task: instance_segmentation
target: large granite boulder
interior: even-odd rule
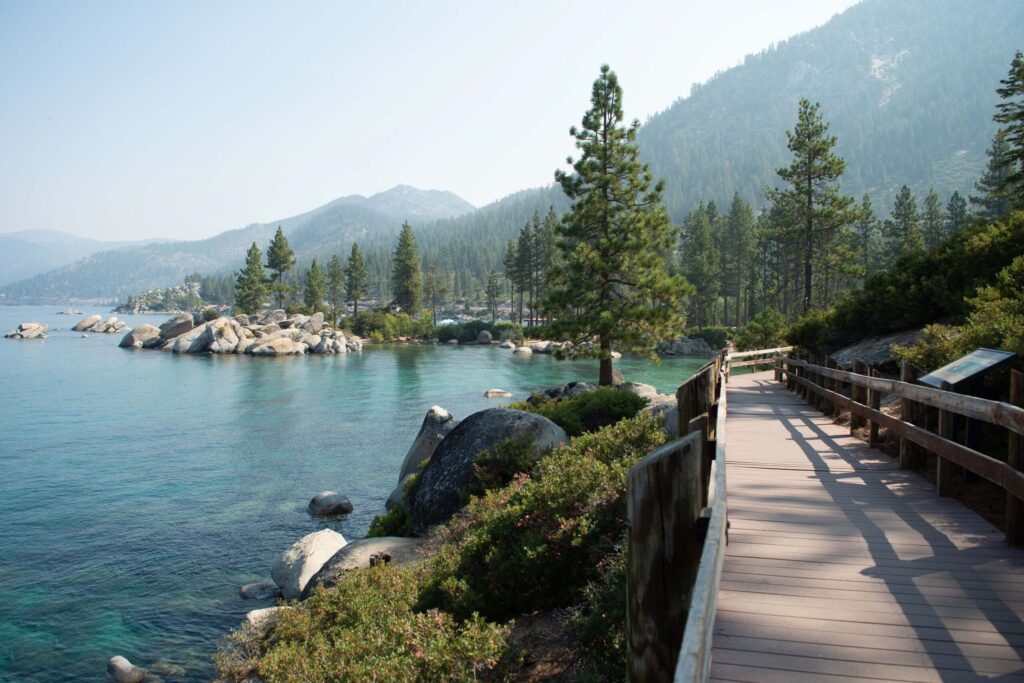
[[[675,438],[679,435],[678,422],[678,410],[676,397],[672,396],[658,394],[655,398],[650,399],[648,405],[641,409],[641,414],[653,414],[660,422],[662,427],[669,439]]]
[[[479,453],[502,441],[515,437],[530,436],[535,447],[542,452],[567,443],[569,438],[560,427],[546,418],[536,414],[503,408],[494,408],[475,413],[458,424],[439,445],[422,473],[411,505],[414,533],[421,534],[434,525],[447,521],[464,503],[464,493],[472,475],[473,465]]]
[[[491,332],[487,330],[482,330],[478,333],[477,340],[477,344],[491,344],[493,339]]]
[[[421,464],[431,458],[441,442],[459,423],[449,411],[440,406],[435,405],[428,410],[423,420],[419,431],[404,459],[400,469],[399,481],[403,480],[407,475],[421,471]]]
[[[324,326],[324,313],[318,311],[309,317],[308,321],[303,325],[304,329],[313,334],[319,334]]]
[[[104,321],[96,324],[92,329],[93,332],[100,333],[114,333],[126,327],[126,322],[119,320],[116,316],[112,316]]]
[[[26,339],[45,338],[48,326],[37,322],[28,322],[20,324],[16,329],[4,335],[6,338],[19,339]]]
[[[622,391],[636,395],[642,398],[646,398],[650,401],[656,398],[658,395],[657,389],[651,385],[635,382],[625,382],[618,387]]]
[[[910,346],[923,336],[923,330],[911,330],[880,336],[868,337],[835,353],[831,356],[843,370],[851,370],[854,360],[861,360],[871,367],[878,369],[884,369],[891,372],[898,372],[898,364],[892,355],[891,350],[892,345]]]
[[[192,328],[182,334],[167,341],[167,345],[163,347],[166,350],[175,353],[197,353],[206,349],[210,341],[210,337],[207,333],[208,327],[208,323],[204,323],[196,327]]]
[[[351,513],[354,508],[351,502],[346,496],[334,491],[322,491],[314,496],[307,506],[307,510],[309,514],[315,517],[331,516],[335,515]]]
[[[288,600],[299,599],[308,581],[316,574],[325,563],[347,544],[342,535],[330,529],[324,529],[305,536],[290,547],[274,564],[271,574],[274,581],[281,589],[283,597]]]
[[[369,568],[374,558],[396,565],[408,564],[422,559],[420,551],[425,541],[419,538],[395,537],[378,537],[358,540],[348,544],[327,561],[321,568],[307,583],[301,595],[302,600],[308,599],[317,586],[332,587],[347,573],[354,569]]]
[[[168,340],[174,339],[192,330],[194,326],[194,321],[192,315],[187,313],[183,313],[174,316],[160,325],[160,335],[163,339]]]
[[[102,320],[101,315],[90,315],[80,321],[72,327],[72,331],[78,331],[78,332],[90,330],[98,323]]]
[[[253,610],[247,613],[245,617],[245,623],[254,630],[264,632],[268,630],[276,624],[282,614],[288,610],[293,608],[289,606],[274,606]]]
[[[130,331],[124,336],[119,344],[119,348],[142,348],[145,342],[155,338],[159,340],[160,334],[159,328],[150,324],[142,324]]]
[[[279,323],[287,319],[288,317],[285,311],[281,309],[276,309],[271,311],[258,320],[259,325],[266,325]]]
[[[299,353],[298,343],[287,337],[275,337],[268,339],[261,339],[258,344],[253,345],[247,352],[259,356],[292,355]]]

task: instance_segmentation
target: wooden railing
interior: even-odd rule
[[[678,423],[682,436],[663,445],[634,465],[628,476],[627,512],[629,521],[627,571],[628,612],[627,617],[629,681],[706,681],[709,674],[713,625],[727,538],[727,499],[725,445],[726,396],[724,389],[731,357],[724,350],[680,385],[677,391]]]
[[[791,351],[793,347],[789,346],[734,353],[729,354],[729,368],[731,369],[739,367],[765,365],[770,366],[775,364],[776,357]]]
[[[936,486],[940,495],[949,495],[951,466],[959,466],[998,485],[1006,492],[1006,514],[1005,521],[1007,542],[1014,545],[1024,545],[1024,473],[1020,469],[1024,461],[1024,389],[1024,374],[1015,370],[1011,372],[1010,403],[964,395],[911,383],[915,373],[904,363],[900,380],[881,378],[860,361],[854,364],[855,373],[841,370],[829,358],[824,366],[804,360],[787,357],[778,359],[776,378],[786,382],[789,388],[828,414],[837,414],[841,408],[850,411],[851,432],[867,424],[869,431],[869,445],[879,444],[879,428],[883,427],[900,438],[900,465],[911,468],[930,452],[936,459]],[[1003,428],[1008,432],[1007,458],[1005,462],[985,454],[957,441],[956,416],[980,421]],[[880,411],[881,394],[895,395],[901,399],[901,419]],[[930,432],[926,412],[929,407],[938,411],[936,430]]]

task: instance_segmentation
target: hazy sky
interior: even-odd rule
[[[676,0],[672,2],[441,1],[425,2],[211,2],[0,0],[0,232],[34,228],[56,229],[101,239],[194,238],[292,215],[349,193],[372,194],[400,183],[452,191],[479,206],[524,188],[548,184],[573,148],[568,129],[587,109],[591,85],[604,61],[619,73],[628,117],[643,120],[687,94],[690,87],[775,42],[818,25],[853,4],[854,0]]]

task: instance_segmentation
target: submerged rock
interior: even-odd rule
[[[351,502],[346,496],[334,491],[322,491],[314,496],[307,506],[307,510],[309,514],[315,517],[330,516],[334,515],[351,513],[354,508]]]
[[[108,662],[106,671],[109,677],[116,683],[142,683],[146,678],[148,673],[145,669],[135,666],[123,656],[113,656]]]
[[[342,535],[329,529],[323,530],[309,534],[292,545],[275,563],[272,569],[272,578],[281,589],[284,598],[290,600],[299,598],[305,585],[336,552],[348,544]]]
[[[282,613],[293,608],[286,606],[274,606],[253,610],[247,613],[245,617],[246,623],[254,629],[261,631],[266,631],[277,623]]]
[[[419,551],[425,543],[425,539],[400,537],[380,537],[361,539],[348,544],[327,561],[305,586],[301,598],[305,601],[317,586],[329,587],[334,585],[350,570],[370,567],[373,558],[386,558],[387,562],[398,565],[407,564],[422,559]]]
[[[498,398],[511,397],[512,393],[506,390],[496,388],[492,388],[484,392],[484,398]]]
[[[529,435],[538,451],[542,452],[569,442],[563,429],[541,415],[503,408],[494,408],[475,413],[458,424],[443,440],[420,475],[418,486],[411,505],[414,533],[421,534],[434,525],[445,522],[465,504],[464,493],[472,475],[473,464],[480,452],[510,438]]]
[[[244,599],[259,600],[275,599],[283,594],[281,590],[274,582],[253,582],[242,585],[239,590],[240,597]]]

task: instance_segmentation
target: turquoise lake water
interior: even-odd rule
[[[0,334],[28,321],[46,322],[52,328],[47,340],[0,340],[0,682],[103,681],[107,659],[117,653],[144,667],[161,660],[185,667],[186,675],[165,681],[209,681],[217,641],[239,622],[247,611],[267,604],[241,600],[237,588],[244,582],[268,579],[273,560],[299,537],[328,526],[351,540],[362,537],[396,482],[398,468],[428,409],[437,403],[458,417],[509,402],[483,399],[486,388],[505,388],[519,400],[535,389],[579,379],[596,380],[596,362],[562,362],[546,356],[520,357],[495,347],[368,347],[360,354],[282,358],[188,356],[116,348],[122,335],[91,334],[88,339],[68,330],[83,316],[58,316],[56,307],[0,307]],[[667,359],[657,366],[638,358],[618,361],[627,379],[649,383],[668,393],[703,362],[698,359]],[[304,510],[309,498],[322,489],[338,490],[353,500],[355,513],[330,521],[312,520]],[[163,322],[164,318],[123,316],[130,324]],[[107,314],[105,309],[83,309],[84,314]]]

